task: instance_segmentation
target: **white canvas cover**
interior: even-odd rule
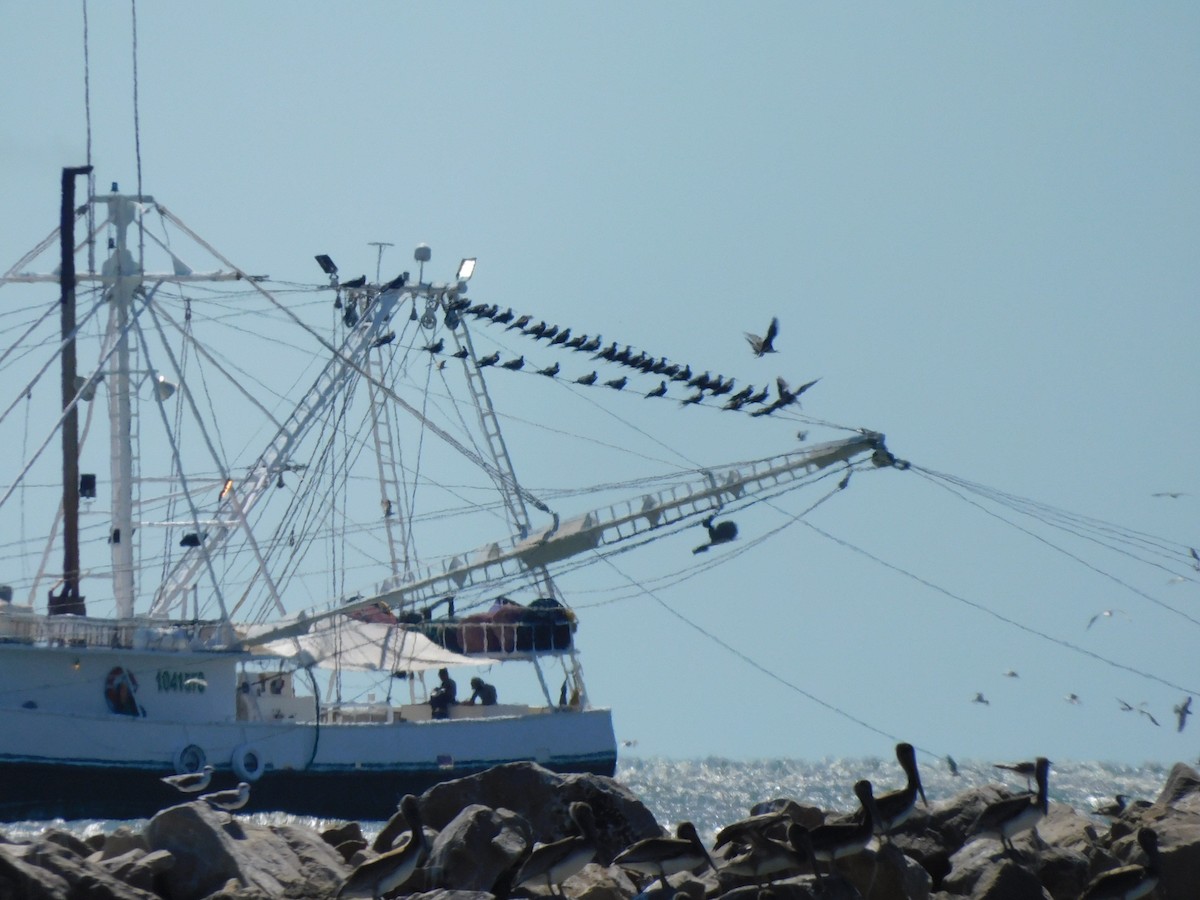
[[[455,666],[486,666],[494,664],[495,660],[479,657],[467,657],[448,650],[438,645],[424,635],[397,625],[363,622],[347,617],[315,623],[308,633],[299,637],[278,639],[262,646],[267,652],[284,657],[293,657],[302,652],[311,656],[319,667],[331,668],[338,664],[344,670],[364,671],[415,672]]]

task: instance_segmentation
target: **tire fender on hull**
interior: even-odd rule
[[[258,747],[250,743],[240,745],[234,751],[231,758],[231,767],[240,780],[250,783],[257,782],[262,776],[266,767],[265,757]]]
[[[176,751],[173,761],[175,774],[188,774],[198,772],[207,764],[207,758],[204,750],[195,744],[189,744]]]

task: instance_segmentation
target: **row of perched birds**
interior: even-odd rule
[[[862,852],[876,838],[884,841],[913,814],[918,798],[928,806],[912,744],[896,744],[896,757],[907,778],[903,787],[877,795],[870,780],[860,780],[853,786],[860,805],[854,816],[809,827],[801,822],[805,808],[792,801],[773,811],[754,815],[721,828],[711,851],[704,845],[691,821],[678,824],[674,837],[652,837],[635,842],[615,857],[614,864],[634,874],[659,882],[664,891],[670,876],[704,867],[754,880],[760,887],[795,870],[811,866],[820,890],[826,877],[838,877],[837,860]],[[338,898],[379,898],[403,886],[424,863],[430,850],[415,795],[406,795],[401,802],[399,813],[385,827],[374,844],[384,852],[354,868],[339,890]],[[561,896],[563,883],[595,859],[600,843],[591,807],[585,802],[570,803],[569,813],[578,833],[534,847],[515,874],[511,887],[542,887]],[[1035,827],[1047,815],[1050,760],[1040,756],[1035,762],[998,765],[1036,781],[1036,792],[995,800],[979,814],[972,831],[977,835],[998,838],[1007,854],[1017,854],[1012,838]],[[1141,828],[1137,838],[1148,858],[1148,864],[1119,867],[1096,876],[1081,895],[1081,900],[1134,900],[1156,887],[1159,876],[1157,834],[1150,828]],[[234,790],[200,795],[211,806],[231,812],[247,804],[250,786],[243,782]],[[212,777],[211,765],[198,772],[166,777],[161,780],[185,792],[201,792]],[[405,823],[409,829],[408,841],[391,848]]]
[[[684,405],[698,404],[707,397],[728,397],[721,408],[728,410],[738,410],[745,406],[759,406],[751,415],[765,416],[796,403],[801,395],[820,380],[815,379],[793,389],[783,377],[776,377],[774,399],[769,386],[758,388],[751,385],[734,392],[735,379],[707,371],[697,372],[688,364],[673,363],[664,356],[655,357],[614,341],[606,346],[600,336],[572,335],[570,328],[560,328],[543,320],[533,323],[531,315],[517,315],[510,307],[501,313],[497,305],[479,304],[462,310],[467,315],[505,326],[505,330],[517,330],[535,340],[545,339],[548,345],[592,354],[592,360],[603,360],[647,374],[661,376],[658,386],[645,393],[645,397],[666,397],[670,383],[677,383],[696,390],[680,402]],[[501,362],[501,352],[497,351],[478,359],[479,368],[494,366],[512,371],[523,370],[527,364],[523,355]],[[574,383],[585,385],[601,384],[621,391],[630,383],[627,375],[601,381],[596,369],[574,379]],[[778,329],[777,320],[773,320],[766,338],[747,335],[756,356],[775,351],[769,345]],[[441,354],[446,349],[445,340],[440,338],[421,347],[426,352]],[[531,370],[548,377],[557,377],[561,371],[560,363],[556,362],[549,366]],[[469,353],[464,347],[450,356],[465,360]]]

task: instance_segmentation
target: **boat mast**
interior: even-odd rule
[[[112,335],[116,341],[115,351],[110,358],[107,378],[110,391],[110,471],[112,487],[112,518],[109,539],[113,570],[113,591],[118,619],[132,617],[134,609],[133,473],[132,414],[130,379],[129,323],[133,295],[142,284],[142,269],[140,260],[135,260],[127,244],[128,228],[141,202],[154,202],[152,197],[120,195],[114,182],[113,193],[106,199],[110,221],[115,228],[116,235],[111,254],[102,267],[103,281],[109,288]]]
[[[86,615],[85,599],[80,593],[79,505],[80,496],[78,456],[79,452],[76,379],[77,371],[74,333],[76,328],[75,301],[76,279],[74,261],[74,181],[77,176],[89,174],[92,170],[91,165],[80,167],[65,167],[62,172],[60,224],[61,265],[60,270],[61,298],[61,332],[64,344],[61,362],[61,396],[65,416],[62,427],[62,450],[64,541],[64,559],[61,589],[57,596],[51,591],[49,597],[48,611],[50,615],[67,614]]]

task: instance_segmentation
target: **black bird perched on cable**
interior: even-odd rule
[[[667,392],[667,386],[665,381],[661,381],[658,387],[645,394],[645,398],[656,397],[663,397]]]
[[[506,330],[519,329],[524,329],[526,325],[530,322],[531,316],[527,315],[523,315],[507,325]],[[501,321],[501,317],[496,317],[493,321]],[[512,319],[511,313],[508,317],[507,321]]]
[[[615,341],[602,351],[596,354],[593,358],[602,358],[608,361],[612,361],[615,357],[617,353],[617,345]]]
[[[501,367],[513,371],[521,370],[525,363],[523,355],[515,359],[501,364]]]
[[[579,350],[586,341],[588,336],[586,335],[580,335],[564,342],[565,346],[574,350]]]
[[[409,276],[409,272],[404,272],[382,287],[385,290],[399,288],[405,286]]]
[[[719,375],[717,381],[709,385],[709,389],[713,396],[719,396],[730,393],[735,383],[735,378],[730,378],[727,382]]]
[[[692,377],[692,371],[690,365],[686,365],[670,377],[672,381],[679,381],[688,382]]]
[[[606,385],[616,390],[620,390],[624,388],[627,383],[627,378],[623,376],[619,378],[611,380],[605,382]]]
[[[341,287],[346,288],[360,288],[366,285],[366,276],[362,275],[357,278],[341,282]]]
[[[709,542],[693,549],[693,554],[707,552],[709,547],[729,542],[735,539],[738,533],[737,524],[730,520],[714,524],[715,512],[704,519],[700,522],[708,530]]]
[[[372,342],[372,348],[377,348],[392,343],[395,338],[395,331],[390,331],[385,334],[378,337]]]
[[[700,403],[704,397],[704,390],[700,390],[691,396],[681,401],[681,405],[686,406]]]
[[[465,347],[461,348],[453,354],[453,357],[457,359],[464,359],[468,357],[468,351]]]
[[[761,357],[767,353],[776,353],[773,343],[779,332],[778,319],[773,316],[765,335],[761,337],[750,333],[745,333],[746,338],[750,345],[756,357]]]
[[[442,353],[444,349],[444,339],[440,338],[435,342],[423,347],[423,350],[432,354]]]
[[[549,326],[543,321],[539,321],[539,323],[523,331],[524,334],[532,336],[535,340],[543,335]]]
[[[540,335],[535,335],[535,339],[541,338],[543,337],[549,340],[556,336],[559,332],[558,325],[552,325],[544,329]]]
[[[556,361],[553,365],[539,370],[538,374],[550,377],[555,377],[558,373],[560,369],[559,365]]]
[[[746,398],[746,402],[749,404],[760,404],[766,401],[769,394],[769,387],[765,387],[757,393]]]
[[[497,351],[483,358],[478,361],[478,367],[481,368],[494,365],[498,362],[500,355],[499,351]]]
[[[749,385],[730,397],[728,402],[731,403],[736,401],[739,405],[748,400],[754,391],[753,385]],[[732,387],[732,380],[730,384]]]
[[[477,317],[481,317],[485,315],[490,307],[485,303],[481,303],[470,307],[466,310],[467,314]]]
[[[595,383],[597,379],[597,372],[593,370],[590,374],[582,376],[576,379],[576,383],[584,385],[591,385]]]
[[[498,315],[494,315],[492,319],[494,322],[504,324],[512,321],[515,314],[511,308],[507,308],[505,312]]]
[[[599,335],[580,345],[579,350],[583,352],[595,352],[600,346],[602,342],[602,338]]]
[[[688,386],[698,388],[702,390],[707,389],[712,384],[709,372],[705,372],[692,378],[686,382]]]
[[[551,346],[556,345],[564,344],[570,339],[571,329],[568,327],[554,336],[550,342]]]

